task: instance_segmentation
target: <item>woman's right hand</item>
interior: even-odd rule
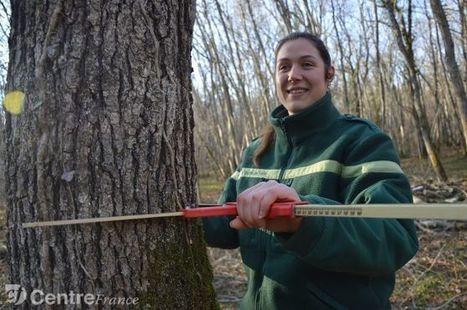
[[[301,201],[296,191],[292,188],[272,180],[265,182],[261,182],[241,193],[237,198],[237,208],[238,216],[230,222],[230,226],[235,229],[256,228],[261,228],[276,232],[294,232],[299,228],[302,219],[294,217],[285,217],[270,219],[266,218],[269,213],[272,203],[280,201]]]

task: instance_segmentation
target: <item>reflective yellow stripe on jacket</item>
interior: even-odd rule
[[[350,166],[346,166],[334,160],[324,160],[317,163],[302,167],[285,170],[283,178],[286,179],[291,179],[321,172],[326,172],[338,174],[346,178],[352,178],[367,173],[395,173],[402,174],[403,172],[399,165],[397,163],[390,161],[374,161]],[[278,179],[280,174],[281,169],[244,168],[239,171],[237,171],[230,177],[236,180],[243,178],[255,178]]]

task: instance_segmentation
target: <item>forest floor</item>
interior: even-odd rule
[[[393,309],[467,309],[467,223],[455,222],[418,222],[420,249],[416,256],[397,273],[396,286],[392,299]],[[405,172],[410,177],[414,195],[425,202],[467,202],[467,158],[454,154],[445,157],[442,161],[450,178],[448,183],[440,184],[435,181],[432,175],[430,166],[427,161],[416,158],[402,160],[402,165]],[[237,309],[238,304],[246,289],[246,278],[238,250],[224,250],[209,248],[208,251],[214,273],[214,284],[221,309]],[[6,220],[4,207],[0,206],[0,296],[3,296],[3,288],[7,281],[7,277]],[[216,202],[222,187],[222,182],[211,176],[201,176],[200,181],[200,197],[202,202]]]

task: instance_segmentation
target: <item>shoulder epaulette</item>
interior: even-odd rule
[[[379,131],[381,130],[376,124],[369,120],[360,118],[360,117],[350,114],[343,114],[343,118],[347,121],[356,122],[361,123],[366,125],[371,128],[370,129]]]

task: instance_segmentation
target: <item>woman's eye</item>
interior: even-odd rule
[[[308,68],[310,68],[314,66],[313,63],[305,63],[304,62],[303,67]]]
[[[284,71],[288,70],[289,66],[287,65],[279,65],[279,71]]]

